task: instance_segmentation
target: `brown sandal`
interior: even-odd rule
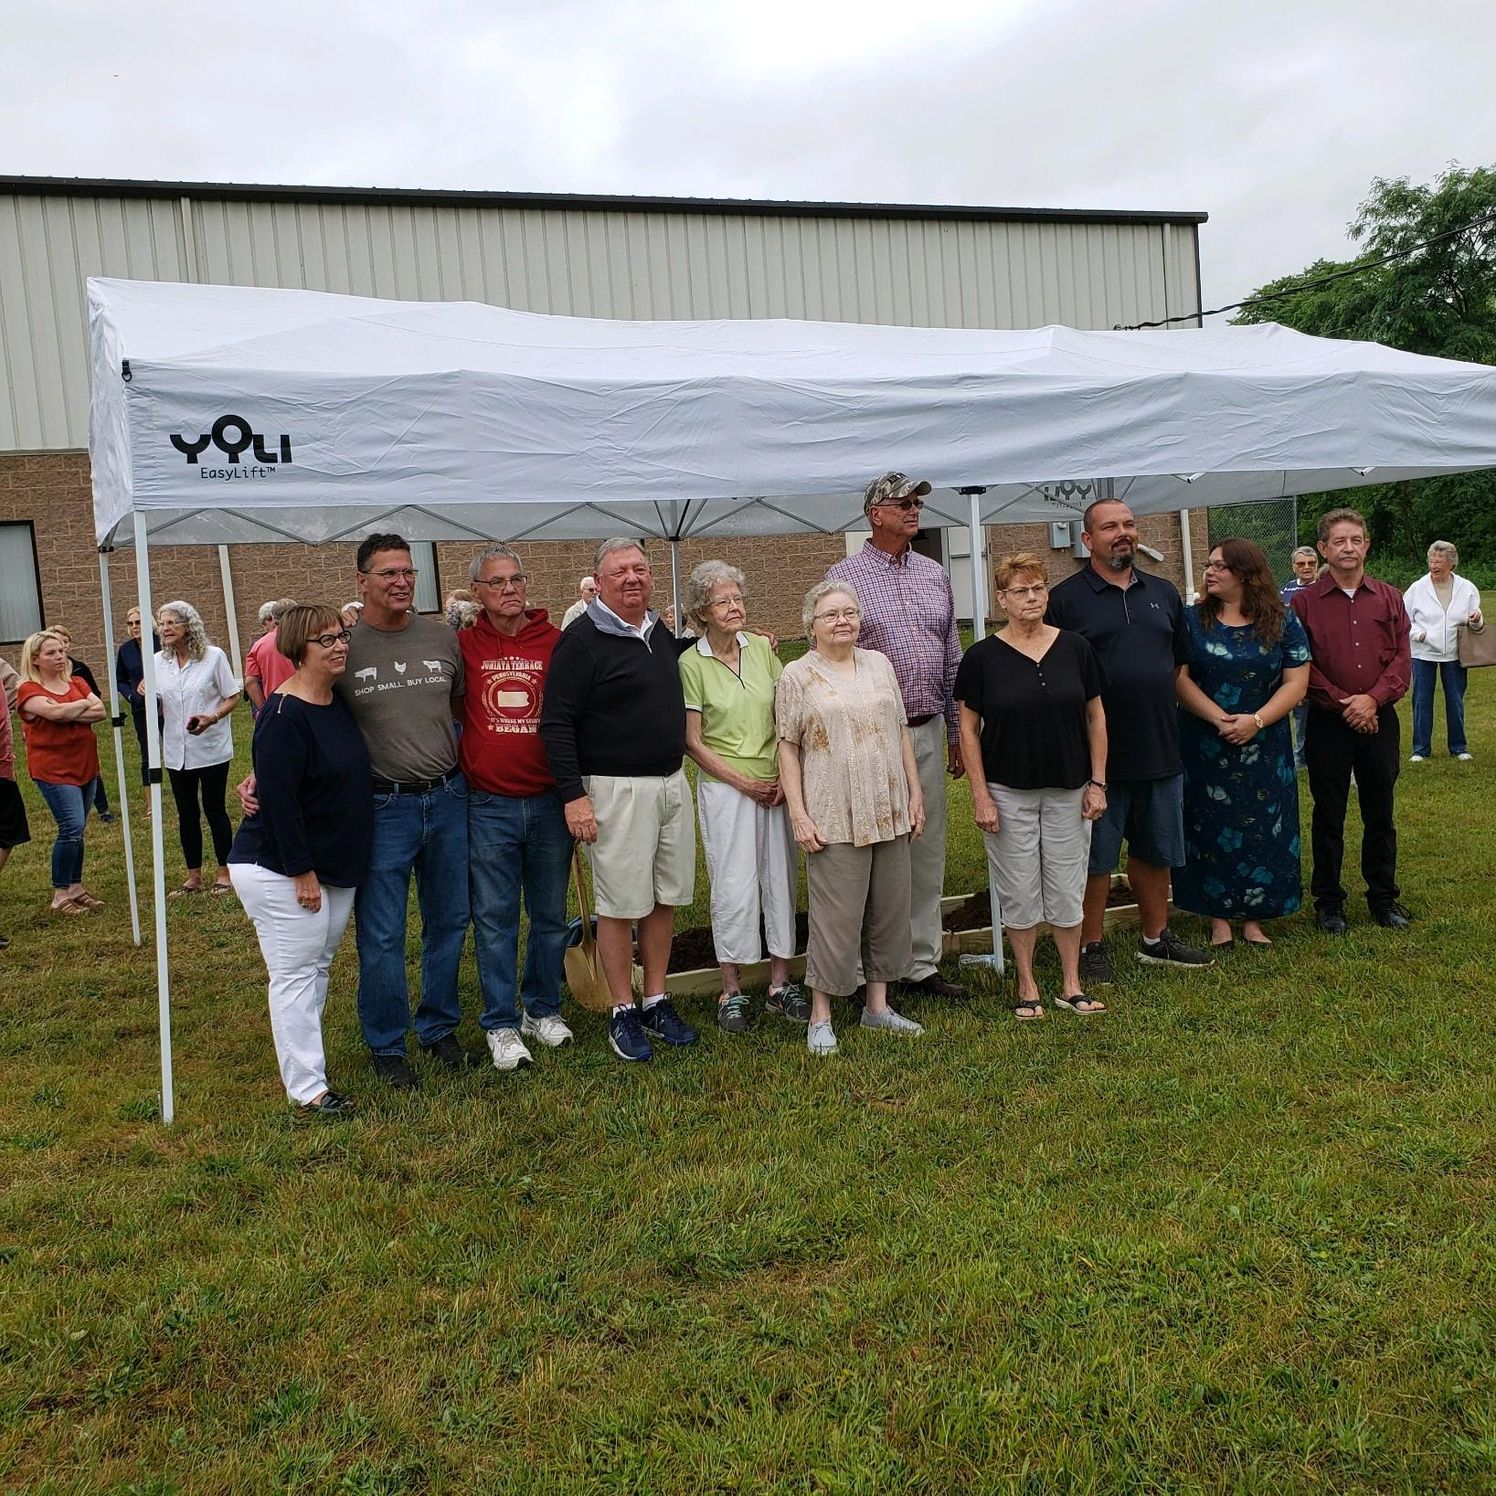
[[[87,915],[90,911],[75,898],[56,905],[49,906],[49,911],[54,914],[72,917]]]

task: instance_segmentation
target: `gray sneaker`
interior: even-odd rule
[[[918,1036],[924,1033],[922,1025],[899,1014],[891,1008],[887,1008],[873,1015],[864,1008],[860,1020],[861,1028],[881,1030],[911,1036]]]
[[[1079,975],[1083,987],[1089,989],[1094,987],[1113,985],[1115,981],[1115,973],[1103,942],[1098,941],[1082,946],[1079,959]]]
[[[783,987],[770,989],[766,997],[765,1008],[767,1012],[779,1015],[799,1024],[809,1022],[811,1006],[800,985],[794,982],[788,982]]]
[[[810,1054],[819,1057],[825,1057],[837,1053],[838,1043],[833,1031],[831,1022],[810,1022],[807,1032],[807,1047]]]
[[[718,1005],[716,1019],[718,1028],[725,1033],[738,1034],[746,1032],[749,1025],[749,1008],[748,1001],[740,991],[723,995]]]
[[[1147,964],[1162,964],[1189,968],[1198,967],[1208,967],[1214,964],[1214,956],[1177,939],[1166,926],[1155,943],[1149,944],[1141,935],[1136,953],[1138,961]],[[1085,984],[1084,970],[1082,966],[1082,979]]]

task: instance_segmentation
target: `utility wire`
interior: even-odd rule
[[[1354,265],[1311,280],[1213,309],[1134,324],[1114,324],[1114,330],[1142,330],[1162,328],[1175,323],[1188,322],[1299,294],[1360,274],[1394,261],[1406,258],[1436,244],[1465,234],[1496,222],[1496,211],[1459,227],[1430,237],[1404,249],[1391,252],[1377,259]]]

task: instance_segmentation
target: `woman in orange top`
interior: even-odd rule
[[[86,891],[82,883],[84,825],[100,773],[97,745],[92,724],[105,718],[104,705],[79,677],[71,675],[67,645],[59,634],[46,630],[31,635],[22,647],[21,680],[16,694],[30,774],[57,822],[58,834],[52,850],[52,912],[79,916],[102,907],[102,902]]]

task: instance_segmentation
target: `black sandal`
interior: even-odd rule
[[[1079,1016],[1091,1016],[1108,1012],[1107,1006],[1103,1001],[1091,997],[1084,993],[1068,996],[1059,996],[1054,1000],[1056,1006],[1072,1012]],[[1089,1005],[1081,1008],[1080,1004]]]
[[[340,1118],[351,1114],[355,1109],[355,1104],[352,1099],[328,1089],[328,1091],[314,1101],[298,1104],[295,1109],[295,1117],[299,1120],[311,1120],[321,1118]]]
[[[1013,1016],[1019,1021],[1032,1021],[1042,1019],[1046,1016],[1044,1004],[1042,998],[1036,998],[1032,1000],[1017,1003],[1013,1009]]]

